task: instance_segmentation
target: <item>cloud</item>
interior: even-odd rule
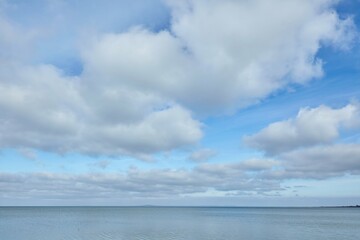
[[[316,108],[301,108],[296,117],[288,120],[276,122],[269,125],[256,134],[249,136],[243,138],[244,142],[250,146],[263,151],[268,155],[272,156],[277,165],[263,172],[261,178],[276,179],[283,181],[290,179],[325,179],[347,175],[360,175],[360,146],[356,143],[342,143],[336,142],[341,133],[346,133],[346,130],[360,129],[360,111],[358,103],[356,102],[347,105],[341,108],[332,108],[322,105]]]
[[[221,164],[202,164],[197,167],[198,172],[202,172],[211,173],[220,176],[226,175],[231,173],[235,173],[237,175],[238,173],[259,171],[260,172],[264,170],[270,170],[275,167],[279,165],[279,162],[275,160],[269,159],[247,159],[249,160],[245,160],[236,162]]]
[[[176,37],[182,42],[194,61],[192,65],[193,78],[200,78],[202,85],[206,85],[206,90],[196,85],[193,89],[201,89],[202,93],[194,93],[195,97],[178,100],[197,109],[206,109],[210,111],[221,111],[225,108],[238,108],[254,102],[267,96],[290,82],[303,83],[315,77],[319,77],[323,74],[321,60],[316,58],[316,53],[324,42],[338,46],[351,42],[353,38],[353,24],[351,19],[341,20],[332,9],[333,1],[254,1],[250,2],[227,0],[229,1],[169,1],[174,4],[172,30]],[[200,82],[191,80],[196,83]]]
[[[169,18],[169,14],[166,6],[159,0],[152,0],[151,2],[144,0],[133,1],[129,0],[119,1],[110,0],[105,3],[97,0],[90,0],[85,3],[80,1],[59,0],[36,0],[31,2],[2,0],[0,3],[0,44],[5,47],[1,49],[6,51],[8,55],[14,55],[19,58],[23,59],[26,51],[31,53],[30,63],[41,62],[49,64],[53,64],[64,69],[68,75],[78,71],[70,72],[75,66],[68,66],[78,61],[80,66],[82,64],[80,60],[78,47],[83,44],[94,34],[101,34],[105,32],[121,32],[126,30],[133,25],[142,25],[155,30],[161,28],[168,24]],[[26,48],[21,46],[29,40],[33,40],[37,40],[31,44],[27,44]],[[7,39],[9,44],[4,45],[2,39]],[[5,20],[6,25],[2,24]]]
[[[297,178],[310,178],[321,179],[336,176],[341,176],[345,174],[351,174],[360,175],[360,144],[334,144],[336,145],[317,146],[300,150],[296,150],[280,155],[280,157],[284,163],[284,166],[289,175],[291,175]]]
[[[164,30],[157,33],[138,27],[124,33],[104,35],[84,49],[85,70],[88,75],[96,76],[117,87],[126,86],[157,93],[199,113],[217,114],[243,107],[255,102],[290,83],[303,83],[313,78],[322,76],[322,67],[321,60],[316,58],[317,52],[324,43],[337,47],[346,46],[354,39],[354,26],[351,19],[341,20],[332,9],[333,1],[290,1],[278,3],[276,8],[267,1],[256,1],[251,4],[244,2],[229,0],[225,1],[169,1],[173,14],[170,30]]]
[[[214,157],[217,153],[217,152],[211,149],[205,148],[203,149],[202,149],[192,152],[190,156],[189,157],[190,160],[197,162],[207,161],[210,158]]]
[[[256,102],[290,83],[304,83],[323,74],[321,59],[316,58],[317,51],[325,45],[343,48],[352,42],[354,35],[354,24],[350,18],[340,19],[333,9],[334,1],[275,1],[271,3],[261,0],[251,2],[230,0],[222,1],[168,1],[171,12],[171,24],[163,30],[152,30],[137,25],[126,31],[111,30],[104,34],[106,27],[101,26],[102,31],[84,31],[82,23],[73,31],[86,35],[76,40],[81,41],[81,47],[71,52],[81,52],[79,58],[83,66],[83,72],[76,76],[68,76],[60,69],[49,64],[39,63],[45,56],[24,61],[16,44],[11,47],[12,40],[20,35],[11,21],[0,21],[6,27],[0,41],[0,52],[15,56],[10,60],[1,54],[0,79],[0,148],[35,149],[60,153],[74,152],[97,155],[130,155],[145,159],[155,152],[168,151],[197,143],[203,135],[200,122],[194,117],[224,114]],[[41,25],[39,21],[33,21],[40,26],[32,26],[33,31],[43,33],[51,29],[57,39],[67,36],[57,24]],[[45,46],[47,41],[37,37],[35,46]],[[65,6],[55,6],[55,10],[61,12]],[[55,42],[51,49],[59,47],[62,43]]]
[[[295,118],[283,121],[276,122],[271,124],[254,135],[244,137],[244,142],[251,147],[261,150],[270,155],[274,155],[302,147],[307,147],[319,144],[325,144],[330,143],[339,137],[341,130],[346,129],[360,128],[360,111],[359,106],[356,102],[355,104],[348,104],[348,105],[338,109],[331,108],[323,105],[316,108],[302,108],[300,110]]]
[[[300,179],[324,179],[341,176],[346,174],[359,175],[360,171],[360,146],[356,144],[343,144],[341,145],[333,145],[313,147],[302,151],[296,150],[280,156],[276,159],[253,159],[218,164],[208,163],[201,164],[191,169],[171,169],[167,168],[146,170],[135,168],[131,168],[124,172],[112,172],[73,174],[44,172],[32,173],[12,173],[0,172],[0,198],[2,203],[7,203],[9,199],[25,199],[29,202],[49,200],[70,201],[84,199],[92,199],[101,202],[109,198],[113,200],[128,199],[178,199],[184,197],[191,199],[200,196],[206,197],[215,195],[220,197],[231,196],[278,196],[287,191],[293,190],[282,186],[287,180]],[[108,163],[99,162],[99,167]]]
[[[0,148],[31,148],[59,153],[74,152],[89,154],[99,154],[110,155],[129,154],[135,155],[148,154],[159,151],[165,151],[197,142],[202,137],[201,124],[197,121],[192,119],[191,114],[188,110],[176,105],[169,106],[146,112],[142,111],[139,117],[131,122],[126,119],[116,119],[116,111],[120,104],[116,108],[116,101],[113,102],[114,116],[109,119],[99,116],[97,107],[91,106],[91,101],[79,92],[79,77],[65,77],[54,67],[45,65],[36,67],[8,64],[1,67],[1,80],[0,89],[2,93],[0,97],[0,119],[1,125]],[[119,95],[116,100],[128,101],[135,109],[139,98],[132,102],[127,95]],[[105,104],[104,108],[111,107]],[[123,109],[125,114],[128,109]],[[130,106],[129,111],[133,111]]]
[[[0,186],[2,190],[0,194],[1,198],[22,198],[24,197],[32,199],[68,199],[95,198],[105,199],[111,196],[112,199],[128,197],[133,198],[159,198],[181,196],[194,196],[200,193],[206,194],[209,191],[218,191],[221,195],[225,195],[229,193],[256,193],[261,194],[274,191],[281,190],[278,180],[257,179],[253,177],[253,167],[250,168],[240,162],[229,164],[211,164],[201,165],[193,169],[165,169],[143,170],[132,168],[123,173],[96,173],[78,174],[40,173],[0,173]],[[269,161],[264,169],[270,169],[274,162]],[[252,174],[250,178],[248,174]]]
[[[360,161],[359,154],[360,144],[332,144],[330,145],[309,147],[304,149],[295,150],[279,155],[277,158],[279,165],[269,171],[263,172],[261,178],[266,179],[278,180],[282,182],[291,179],[312,179],[321,180],[349,175],[360,175]]]

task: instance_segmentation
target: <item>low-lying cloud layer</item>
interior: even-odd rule
[[[329,145],[306,148],[306,149],[292,151],[283,154],[279,157],[285,162],[285,168],[288,172],[288,173],[294,177],[305,178],[326,178],[334,176],[340,176],[346,173],[360,175],[360,144],[336,144],[334,145]]]
[[[280,156],[278,160],[270,159],[252,159],[230,163],[214,164],[201,164],[192,169],[165,169],[143,170],[131,167],[126,173],[98,173],[76,174],[42,173],[0,173],[0,197],[6,204],[8,199],[21,199],[25,197],[29,200],[43,199],[41,200],[84,199],[89,198],[103,201],[109,198],[114,199],[155,199],[185,197],[194,198],[201,196],[205,197],[214,196],[277,196],[288,189],[286,185],[286,180],[301,179],[322,179],[349,174],[360,175],[360,144],[355,144],[308,148],[304,151],[293,151]]]
[[[309,179],[307,178],[321,179],[348,174],[359,174],[360,164],[360,145],[357,143],[338,143],[340,135],[350,129],[354,132],[360,130],[360,109],[358,103],[353,103],[340,108],[331,108],[323,105],[316,108],[305,108],[301,109],[295,118],[270,124],[259,132],[251,136],[244,137],[244,142],[251,147],[261,150],[266,154],[271,156],[279,161],[281,167],[271,172],[267,173],[270,177],[283,179],[292,178],[298,178]]]
[[[262,193],[281,190],[281,188],[278,180],[273,180],[257,178],[252,177],[260,174],[265,170],[271,169],[275,162],[270,160],[252,160],[248,162],[244,162],[228,164],[210,164],[202,165],[191,170],[180,169],[166,169],[148,170],[130,169],[125,173],[101,174],[97,173],[89,174],[66,174],[44,173],[26,173],[22,174],[18,173],[0,173],[1,198],[14,198],[23,196],[25,191],[28,197],[39,198],[52,198],[56,199],[67,198],[85,198],[90,195],[94,198],[105,198],[110,196],[114,198],[129,197],[150,197],[157,198],[175,196],[182,196],[203,193],[210,191],[218,191],[221,195],[229,193],[234,194],[244,194],[250,192]]]
[[[83,70],[78,76],[65,76],[61,69],[43,62],[29,50],[30,46],[42,44],[45,26],[33,26],[31,30],[23,29],[14,23],[0,10],[0,24],[1,28],[0,41],[0,120],[0,148],[28,148],[59,153],[74,152],[84,154],[107,155],[129,155],[146,158],[153,153],[175,149],[194,144],[202,138],[202,125],[197,118],[228,113],[257,102],[290,83],[303,83],[323,75],[322,62],[316,55],[321,46],[331,46],[342,49],[347,48],[353,39],[355,30],[351,18],[340,18],[333,9],[334,1],[326,0],[319,1],[299,0],[270,2],[262,0],[252,1],[167,1],[172,14],[170,27],[160,31],[152,31],[140,26],[134,26],[130,30],[119,33],[83,32],[86,40],[78,49]]]

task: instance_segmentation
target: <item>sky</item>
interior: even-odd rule
[[[108,1],[93,0],[0,0],[0,205],[129,206],[140,205],[193,206],[317,206],[356,205],[360,202],[360,0],[355,0],[139,0]]]

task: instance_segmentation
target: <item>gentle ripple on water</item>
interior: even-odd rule
[[[0,207],[0,240],[7,240],[243,240],[310,240],[315,239],[340,240],[358,240],[360,235],[360,209],[350,208],[167,208],[145,207],[141,208],[127,207],[66,207]]]

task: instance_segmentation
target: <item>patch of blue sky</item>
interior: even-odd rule
[[[26,172],[37,171],[39,170],[39,166],[34,159],[30,159],[23,156],[17,151],[13,149],[2,149],[0,153],[0,171],[3,172]]]
[[[357,26],[359,26],[360,20],[360,15],[359,17],[360,9],[360,1],[356,0],[342,0],[344,1],[339,1],[339,2],[336,7],[336,10],[340,17],[344,18],[350,16],[351,16],[354,18],[354,22],[355,22]]]

